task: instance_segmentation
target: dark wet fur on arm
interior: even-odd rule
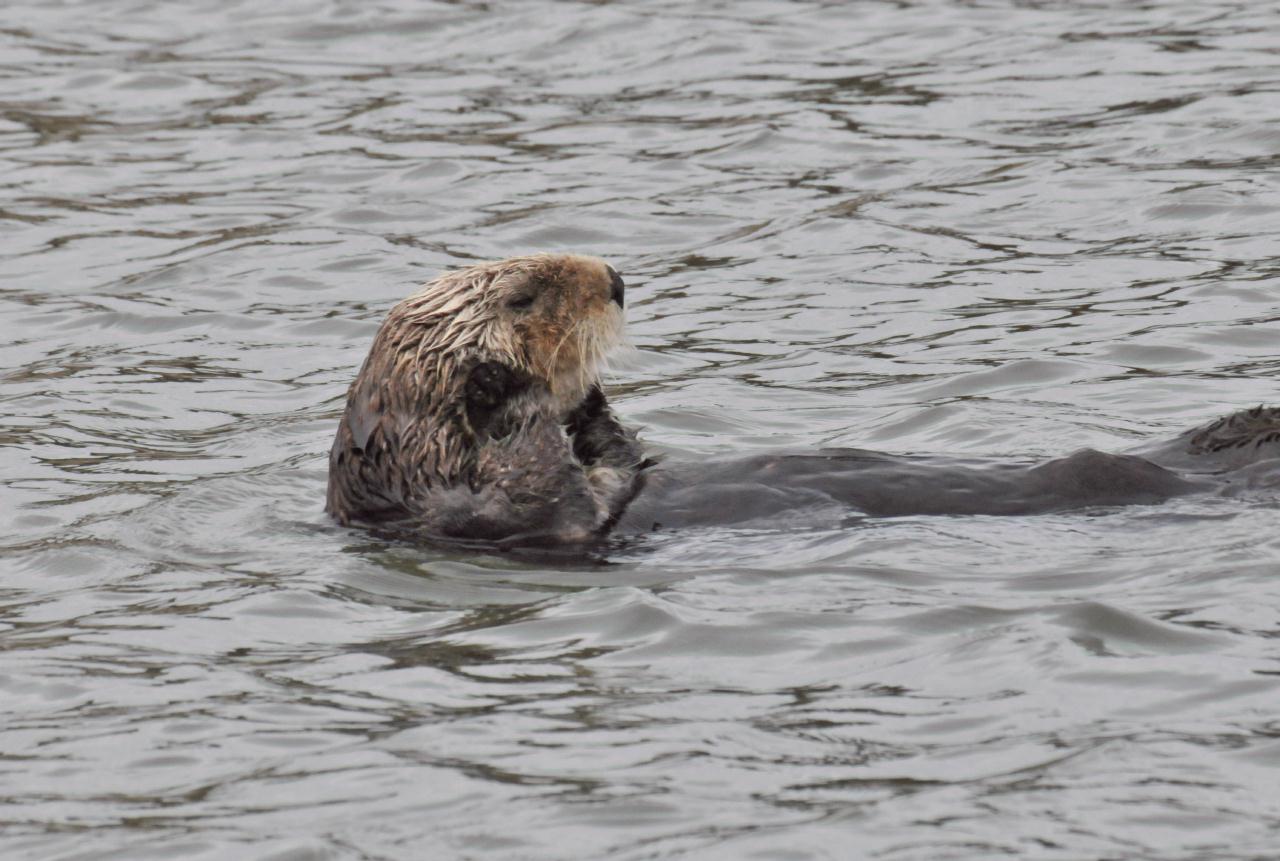
[[[623,426],[613,413],[600,387],[596,384],[566,420],[566,430],[572,442],[574,455],[583,465],[600,501],[606,512],[606,529],[615,523],[629,504],[643,488],[646,472],[656,461],[647,457],[635,432]]]

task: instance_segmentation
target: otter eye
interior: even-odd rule
[[[518,311],[525,311],[532,307],[535,297],[531,294],[526,294],[512,299],[507,302],[507,308]]]

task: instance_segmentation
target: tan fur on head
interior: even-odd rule
[[[451,368],[471,359],[503,362],[542,381],[565,411],[574,406],[597,379],[602,359],[622,339],[622,309],[610,299],[611,271],[605,261],[589,256],[539,254],[473,266],[442,276],[396,306],[389,315],[377,340],[393,339],[406,369],[417,375],[415,386],[431,381],[443,389],[456,382]]]

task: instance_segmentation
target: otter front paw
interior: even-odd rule
[[[581,401],[569,414],[565,421],[567,431],[571,436],[575,436],[583,429],[603,417],[611,417],[607,401],[599,384],[592,386]]]
[[[503,437],[509,430],[504,409],[514,397],[526,389],[532,381],[528,375],[500,362],[484,361],[476,364],[468,374],[464,391],[467,420],[476,436]]]
[[[566,422],[566,432],[572,441],[574,455],[587,467],[598,465],[633,468],[643,460],[643,453],[635,433],[625,428],[612,413],[602,392],[598,386],[594,386],[579,405],[570,414]]]

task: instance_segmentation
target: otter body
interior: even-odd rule
[[[339,522],[374,525],[431,539],[461,539],[510,544],[583,543],[610,533],[759,521],[822,507],[875,516],[919,514],[1036,514],[1084,507],[1155,503],[1192,493],[1275,482],[1280,470],[1280,408],[1241,411],[1130,456],[1086,450],[1038,465],[900,457],[858,450],[762,455],[716,461],[658,462],[646,456],[636,434],[617,421],[598,383],[599,365],[621,338],[624,284],[604,261],[575,255],[536,255],[472,267],[440,277],[390,311],[352,388],[330,455],[327,509]]]

